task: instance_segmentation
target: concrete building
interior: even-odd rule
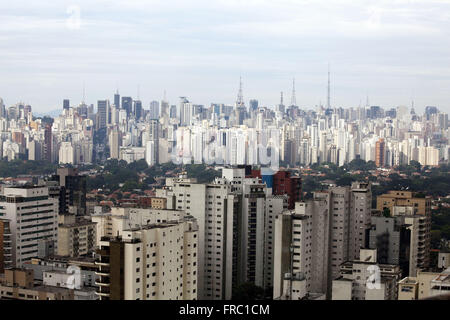
[[[450,288],[450,268],[437,270],[419,270],[416,277],[406,277],[398,282],[398,300],[420,300],[449,294]]]
[[[92,222],[96,224],[96,245],[98,246],[102,237],[110,237],[121,236],[124,230],[132,228],[137,228],[151,224],[160,223],[164,223],[170,221],[182,219],[185,215],[184,211],[177,210],[146,208],[136,208],[112,207],[110,212],[99,212],[92,215]]]
[[[48,271],[43,271],[43,285],[46,286],[61,288],[65,288],[73,290],[74,296],[74,300],[100,300],[96,293],[96,287],[88,287],[84,286],[83,282],[75,277],[81,277],[81,270],[77,270],[75,267],[73,270],[68,270],[71,272],[54,270]]]
[[[410,265],[417,265],[417,268],[428,268],[430,261],[431,237],[431,197],[418,197],[413,192],[405,191],[390,191],[386,194],[384,194],[377,197],[377,210],[381,211],[388,210],[392,216],[405,216],[405,223],[411,225],[411,241],[415,241],[410,248],[416,248],[418,251],[413,253],[415,262],[413,264],[410,260]],[[410,270],[410,274],[412,277],[417,270]]]
[[[0,277],[0,299],[3,300],[74,300],[74,291],[70,289],[44,285],[38,285],[34,283],[34,274],[32,270],[16,269],[7,269],[2,277]]]
[[[59,215],[59,216],[57,251],[57,255],[75,257],[86,255],[94,251],[96,244],[97,237],[96,236],[96,223],[82,218],[77,218],[73,215]]]
[[[36,186],[24,186],[22,187],[4,187],[0,198],[0,217],[8,219],[10,223],[9,227],[11,235],[11,258],[13,266],[20,267],[25,263],[38,256],[38,248],[39,240],[44,239],[57,240],[57,235],[58,223],[57,219],[58,211],[58,200],[49,197],[48,188]]]
[[[97,274],[101,278],[96,282],[99,287],[97,293],[101,300],[197,300],[197,282],[198,277],[197,264],[198,242],[198,230],[195,220],[185,219],[186,220],[152,224],[144,227],[123,231],[122,237],[105,237],[101,239],[98,251],[99,258],[96,263],[99,267]]]
[[[314,293],[322,293],[331,298],[331,281],[340,276],[340,265],[346,261],[355,260],[355,252],[366,246],[366,235],[370,226],[371,195],[370,184],[360,183],[354,183],[351,188],[347,187],[333,187],[328,190],[314,193],[312,200],[296,203],[296,209],[277,217],[275,224],[274,282],[273,280],[274,299],[278,298],[284,291],[283,286],[283,278],[286,273],[303,273],[306,283],[306,291]],[[290,265],[292,258],[292,268]]]
[[[4,273],[4,270],[12,267],[12,236],[10,228],[10,221],[6,219],[0,219],[0,274]]]
[[[156,191],[156,197],[166,197],[168,208],[185,211],[186,215],[191,215],[197,220],[199,237],[198,242],[199,249],[198,254],[198,271],[199,275],[198,294],[199,299],[214,300],[231,299],[233,283],[233,277],[236,278],[236,274],[233,275],[233,264],[237,263],[237,241],[238,233],[233,224],[239,209],[239,201],[238,196],[232,193],[235,184],[228,183],[226,179],[217,179],[213,184],[200,184],[194,179],[188,179],[185,175],[175,179],[167,179],[165,188]]]
[[[246,178],[245,168],[223,168],[222,177],[209,184],[200,184],[194,179],[188,179],[183,175],[174,179],[167,179],[165,188],[156,191],[156,196],[161,197],[167,197],[167,207],[185,211],[197,219],[199,226],[199,255],[198,260],[200,279],[204,279],[199,285],[199,295],[200,299],[214,300],[231,299],[233,288],[245,282],[251,282],[260,287],[267,288],[272,286],[273,268],[273,237],[275,217],[287,207],[287,196],[273,196],[265,184],[258,178]]]
[[[360,258],[356,261],[346,262],[340,266],[340,270],[341,276],[332,282],[332,300],[397,300],[397,283],[401,276],[401,271],[398,265],[382,265],[377,263],[376,253],[376,249],[361,249]]]

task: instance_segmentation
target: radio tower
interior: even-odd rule
[[[236,107],[244,107],[243,95],[242,84],[242,79],[240,76],[240,83],[239,90],[236,103]]]
[[[291,100],[291,104],[292,106],[296,106],[296,98],[295,83],[295,76],[293,79],[292,95]]]
[[[331,108],[330,97],[330,67],[328,63],[328,79],[327,96],[327,108],[329,109]]]

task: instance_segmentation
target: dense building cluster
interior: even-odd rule
[[[99,100],[96,105],[83,103],[72,107],[69,100],[63,100],[63,112],[51,121],[33,117],[31,106],[21,103],[6,108],[0,98],[1,155],[8,160],[16,159],[45,160],[63,164],[88,164],[110,158],[124,160],[128,163],[143,159],[150,165],[169,162],[184,163],[204,163],[224,165],[270,165],[276,168],[280,163],[291,166],[330,162],[340,166],[357,158],[376,162],[378,167],[408,164],[413,160],[423,165],[434,166],[449,160],[448,140],[450,136],[448,126],[448,114],[428,105],[423,115],[416,114],[413,107],[400,106],[389,109],[369,105],[349,108],[316,106],[310,109],[303,109],[296,105],[294,98],[290,106],[285,106],[282,97],[279,105],[267,107],[259,105],[257,100],[250,100],[249,107],[244,106],[241,90],[234,106],[212,103],[209,107],[192,103],[185,97],[181,97],[178,104],[172,105],[166,100],[150,102],[149,109],[144,108],[142,101],[114,94],[113,100]]]
[[[241,88],[235,105],[213,104],[209,107],[194,104],[182,96],[176,106],[165,101],[152,101],[146,110],[141,101],[115,94],[113,100],[99,100],[96,107],[83,103],[75,107],[64,99],[62,113],[55,118],[33,116],[31,106],[20,103],[6,108],[0,98],[0,154],[4,160],[42,160],[61,165],[54,174],[32,179],[25,184],[15,181],[0,184],[0,299],[151,300],[165,299],[182,300],[226,300],[238,297],[244,285],[260,288],[266,298],[281,300],[329,299],[372,300],[421,299],[447,292],[450,288],[450,260],[448,252],[439,252],[437,265],[431,262],[431,197],[406,190],[396,190],[373,197],[371,180],[355,181],[345,187],[330,183],[306,197],[302,189],[302,176],[291,168],[329,162],[341,166],[357,159],[372,161],[379,168],[410,164],[413,160],[427,167],[448,163],[450,133],[447,114],[428,106],[423,115],[416,115],[413,108],[399,107],[387,110],[374,106],[343,109],[319,106],[314,110],[302,110],[294,102],[285,107],[283,100],[274,108],[258,106],[258,100],[251,100],[249,108],[244,105]],[[77,171],[83,164],[103,164],[110,159],[124,160],[128,164],[144,159],[149,166],[171,162],[178,164],[207,163],[221,170],[221,175],[206,184],[184,173],[170,176],[133,202],[121,201],[106,204],[97,199],[86,202],[87,177]]]

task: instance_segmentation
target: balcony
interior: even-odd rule
[[[96,271],[95,274],[96,275],[100,276],[109,277],[110,275],[109,270],[98,270],[100,271]]]
[[[95,261],[95,265],[109,267],[110,265],[110,263],[106,261]]]
[[[101,297],[105,297],[109,298],[110,296],[110,294],[108,293],[95,292],[96,294],[97,295]]]
[[[95,284],[96,285],[100,287],[109,287],[110,285],[110,283],[108,283],[98,282],[96,279]]]

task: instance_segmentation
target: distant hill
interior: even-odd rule
[[[33,112],[33,116],[38,117],[48,116],[54,118],[59,116],[60,114],[61,116],[62,110],[60,109],[56,109],[58,110],[54,110],[45,112]]]

